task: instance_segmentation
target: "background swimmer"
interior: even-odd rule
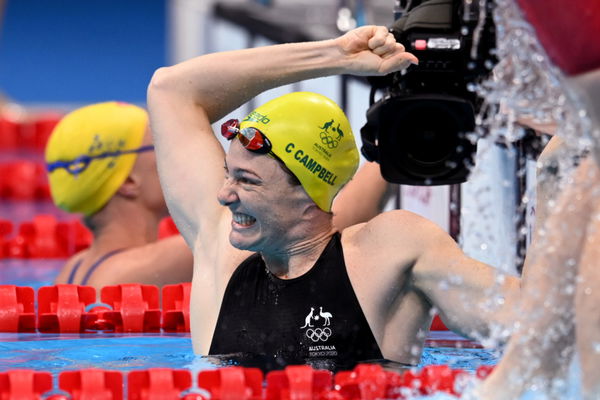
[[[156,169],[156,160],[148,127],[148,118],[145,110],[136,106],[120,102],[105,102],[82,107],[66,115],[55,128],[47,145],[46,154],[52,198],[57,206],[70,212],[83,214],[85,223],[93,231],[94,239],[91,246],[70,258],[56,279],[55,283],[71,283],[94,286],[97,290],[104,286],[125,283],[137,283],[161,285],[191,281],[192,255],[182,238],[178,235],[157,241],[159,221],[168,215]]]

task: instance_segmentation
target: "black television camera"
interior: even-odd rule
[[[361,129],[363,144],[362,153],[368,160],[379,162],[383,177],[390,182],[413,185],[436,185],[466,182],[476,149],[476,143],[474,137],[476,113],[480,102],[472,86],[474,82],[488,75],[496,62],[494,54],[495,34],[492,16],[493,0],[409,0],[410,5],[404,14],[397,19],[391,29],[397,41],[419,58],[419,65],[408,68],[404,73],[398,72],[382,77],[368,77],[371,84],[370,107],[367,113],[367,122]],[[384,96],[375,103],[375,93],[383,88]]]

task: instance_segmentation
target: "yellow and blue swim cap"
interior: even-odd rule
[[[45,157],[49,176],[50,190],[54,203],[60,208],[69,212],[82,213],[87,216],[94,214],[106,204],[126,179],[131,171],[139,151],[145,151],[140,147],[148,125],[148,116],[145,110],[132,104],[117,102],[105,102],[82,107],[66,115],[57,125],[53,131],[46,146]]]
[[[240,129],[251,127],[259,130],[268,138],[272,146],[272,151],[298,179],[306,192],[322,211],[330,212],[333,200],[341,188],[352,178],[358,166],[359,156],[353,133],[346,115],[335,102],[322,95],[309,92],[293,92],[272,100],[252,111],[240,124]]]

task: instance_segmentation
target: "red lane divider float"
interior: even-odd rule
[[[64,114],[51,111],[23,117],[13,118],[6,115],[0,116],[0,150],[7,150],[11,151],[18,150],[29,150],[38,152],[42,152],[52,131]]]
[[[359,365],[352,371],[340,372],[335,376],[335,385],[340,387],[339,391],[343,398],[354,399],[365,399],[372,400],[384,398],[389,398],[392,391],[398,383],[394,378],[396,374],[383,370],[382,366],[365,364]]]
[[[17,287],[13,285],[0,285],[0,331],[5,332],[35,332],[36,324],[36,318],[34,302],[34,290],[30,287]]]
[[[331,371],[323,370],[315,370],[309,366],[288,366],[282,371],[273,371],[267,374],[265,400],[314,399],[326,398],[332,400],[337,397],[332,397],[332,387],[333,375]]]
[[[159,290],[157,286],[151,285],[129,284],[123,284],[115,286],[107,286],[102,288],[101,293],[101,301],[106,304],[112,307],[112,311],[101,311],[100,315],[102,319],[111,323],[115,332],[159,332],[161,328],[161,318],[162,312],[159,307]]]
[[[176,226],[172,218],[170,217],[165,217],[160,221],[159,226],[159,230],[158,235],[159,239],[166,238],[174,235],[179,234],[178,228]]]
[[[454,387],[459,386],[458,377],[482,380],[481,375],[487,376],[493,367],[481,366],[474,375],[461,370],[453,370],[444,365],[425,366],[421,371],[408,371],[401,373],[384,370],[380,365],[360,364],[352,371],[337,372],[333,386],[333,375],[330,371],[316,370],[309,366],[288,366],[282,371],[270,371],[263,380],[263,373],[257,368],[227,367],[214,370],[200,371],[197,377],[197,387],[193,383],[191,371],[178,369],[159,368],[131,371],[126,375],[128,400],[204,400],[208,399],[219,400],[343,400],[409,399],[415,396],[430,395],[441,392],[456,396],[461,394]],[[122,400],[124,395],[124,372],[98,369],[83,369],[61,372],[59,376],[59,389],[68,394],[54,393],[51,373],[28,370],[13,370],[0,373],[0,399],[39,399],[43,397],[49,400],[85,399],[100,400]],[[416,378],[420,379],[419,384],[414,383]]]
[[[0,332],[33,332],[37,330],[42,333],[90,333],[100,331],[124,333],[139,332],[160,332],[161,328],[166,332],[189,332],[190,322],[189,311],[191,282],[172,285],[165,285],[162,289],[163,309],[159,303],[159,288],[153,285],[127,284],[102,287],[100,298],[103,304],[97,304],[97,293],[94,287],[87,286],[64,284],[42,287],[37,290],[37,318],[36,320],[35,293],[34,288],[11,285],[0,285]]]
[[[67,258],[90,246],[94,237],[91,232],[80,220],[58,221],[54,215],[41,214],[34,217],[32,221],[23,222],[15,227],[11,221],[0,219],[0,258]],[[159,238],[165,238],[177,234],[177,229],[171,218],[167,217],[162,220],[159,227]],[[13,236],[8,236],[15,232]]]
[[[153,285],[127,284],[103,287],[100,293],[101,304],[97,304],[97,293],[94,287],[87,286],[64,284],[42,287],[37,290],[37,315],[35,301],[35,292],[33,288],[10,285],[0,285],[0,332],[33,332],[37,330],[42,333],[89,333],[102,331],[122,333],[161,332],[190,332],[190,306],[191,282],[181,283],[162,287],[162,309],[159,298],[159,288]]]
[[[438,314],[436,314],[433,319],[430,329],[432,331],[447,331],[448,329]]]
[[[221,369],[202,371],[198,373],[198,386],[210,393],[212,399],[219,400],[259,400],[263,398],[262,393],[263,373],[256,368],[230,367],[220,368]]]
[[[128,386],[128,400],[142,400],[179,399],[182,392],[191,388],[192,384],[192,377],[190,371],[186,370],[175,370],[164,368],[155,368],[147,370],[129,372],[127,380]]]
[[[28,160],[16,160],[18,161],[5,162],[0,164],[0,176],[2,176],[0,183],[0,198],[3,199],[20,201],[45,200],[50,199],[50,193],[48,180],[44,164],[40,162],[36,162]]]
[[[85,307],[96,302],[96,292],[94,288],[90,286],[85,286],[60,284],[55,286],[41,287],[38,291],[38,330],[43,333],[78,333],[86,331],[85,320]]]
[[[70,394],[73,400],[123,400],[123,376],[121,372],[117,371],[110,371],[98,369],[85,369],[83,370],[62,372],[59,376],[59,387]],[[59,395],[61,399],[64,397]],[[56,398],[52,400],[60,400]]]
[[[164,286],[162,291],[163,325],[163,329],[167,332],[190,332],[190,307],[191,283],[182,283],[184,284],[168,285]]]
[[[10,400],[15,399],[40,399],[42,394],[52,389],[53,385],[51,372],[41,372],[30,370],[21,369],[19,370],[10,370],[6,372],[0,372],[0,398]]]
[[[13,224],[11,221],[5,220],[0,219],[0,258],[4,258],[6,255],[5,250],[6,242],[6,238],[13,230]]]
[[[14,230],[11,221],[0,220],[0,255],[9,258],[66,258],[88,247],[92,241],[92,234],[79,220],[63,221],[57,221],[55,216],[42,214],[37,216],[31,221],[23,222],[16,228],[17,232],[13,237],[7,236]]]

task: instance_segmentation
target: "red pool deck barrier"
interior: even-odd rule
[[[212,370],[200,371],[197,376],[197,385],[193,384],[192,371],[179,369],[155,368],[127,372],[97,369],[86,369],[62,372],[59,376],[57,388],[53,387],[52,376],[49,372],[20,369],[0,373],[0,399],[35,399],[66,400],[70,398],[74,400],[122,400],[125,394],[124,383],[127,383],[127,400],[166,400],[173,399],[198,400],[202,399],[227,400],[344,400],[410,399],[414,396],[429,395],[442,392],[456,397],[460,396],[458,377],[480,379],[479,369],[488,371],[491,367],[480,367],[474,375],[461,370],[452,370],[448,366],[434,365],[425,367],[420,371],[409,370],[402,373],[385,370],[378,364],[359,364],[351,371],[340,371],[335,376],[330,371],[316,370],[309,366],[289,366],[280,371],[270,371],[264,378],[262,372],[257,368],[227,367]],[[59,389],[68,394],[54,393]]]

